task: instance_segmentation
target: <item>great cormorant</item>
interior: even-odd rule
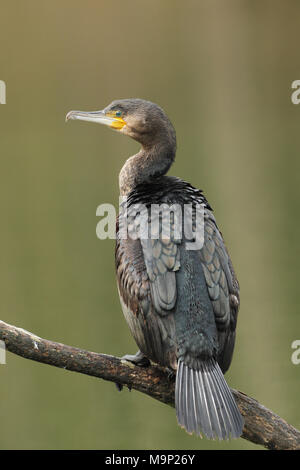
[[[124,357],[140,365],[150,360],[176,372],[175,403],[178,422],[186,431],[200,435],[201,431],[209,438],[225,439],[238,437],[242,434],[243,419],[223,375],[229,368],[233,353],[239,301],[239,287],[229,255],[211,209],[202,192],[180,179],[166,175],[175,158],[176,148],[176,135],[173,126],[163,110],[154,103],[139,99],[124,99],[114,101],[103,110],[94,112],[72,111],[67,114],[67,120],[72,119],[84,120],[104,124],[134,139],[142,145],[140,151],[126,161],[119,175],[120,194],[125,197],[117,222],[116,249],[116,268],[118,288],[123,312],[139,349],[137,355]],[[163,204],[180,206],[184,218],[169,217],[169,236],[164,235],[163,216],[156,211],[156,233],[152,238],[141,231],[141,213],[135,207],[146,207],[146,220],[152,224],[155,218],[151,209]],[[203,208],[203,239],[199,249],[187,249],[190,239],[182,229],[180,238],[176,232],[176,219],[181,227],[191,222],[192,228],[197,229],[196,204]],[[119,235],[126,221],[127,237]],[[190,222],[184,210],[185,205],[193,208],[189,213]]]

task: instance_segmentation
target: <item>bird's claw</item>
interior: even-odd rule
[[[137,366],[144,367],[148,367],[150,364],[150,362],[148,358],[140,351],[139,351],[134,355],[128,355],[130,354],[125,355],[121,358],[122,362],[128,362]]]

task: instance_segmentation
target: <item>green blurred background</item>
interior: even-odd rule
[[[227,377],[230,385],[254,397],[295,426],[300,427],[299,389],[300,367],[291,363],[291,342],[300,337],[299,309],[299,193],[300,107],[291,103],[291,82],[300,78],[300,1],[254,0],[189,0],[115,1],[92,0],[78,1],[2,0],[0,22],[0,78],[7,84],[7,105],[0,105],[0,199],[1,223],[0,316],[2,320],[24,328],[46,338],[94,351],[117,355],[136,352],[136,347],[121,312],[115,281],[113,240],[100,241],[96,237],[96,207],[106,201],[118,205],[118,173],[125,159],[138,150],[136,143],[103,127],[88,123],[64,123],[65,114],[72,109],[99,110],[116,98],[140,97],[156,102],[166,110],[177,130],[178,142],[177,160],[169,173],[179,176],[204,190],[212,206],[230,251],[241,286],[241,305],[234,361]],[[253,449],[257,447],[242,439],[223,444],[189,436],[177,426],[174,410],[138,392],[117,392],[113,384],[26,360],[8,353],[7,364],[0,366],[0,449],[106,449]]]

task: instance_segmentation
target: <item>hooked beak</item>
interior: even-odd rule
[[[123,128],[127,123],[121,118],[113,116],[107,114],[102,110],[98,111],[89,112],[79,111],[70,111],[66,116],[66,122],[70,120],[77,120],[88,121],[103,124],[108,126],[114,129],[119,130]]]

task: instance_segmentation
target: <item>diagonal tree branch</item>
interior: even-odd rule
[[[7,350],[22,357],[54,366],[100,378],[120,384],[144,393],[166,404],[174,406],[174,382],[165,370],[157,366],[152,366],[145,368],[135,366],[123,361],[119,358],[109,355],[86,351],[81,349],[43,339],[25,330],[0,321],[0,340],[4,341]],[[266,408],[257,401],[241,392],[232,390],[240,410],[245,420],[245,424],[242,437],[254,443],[264,446],[269,449],[284,450],[300,449],[300,432],[274,413]]]

